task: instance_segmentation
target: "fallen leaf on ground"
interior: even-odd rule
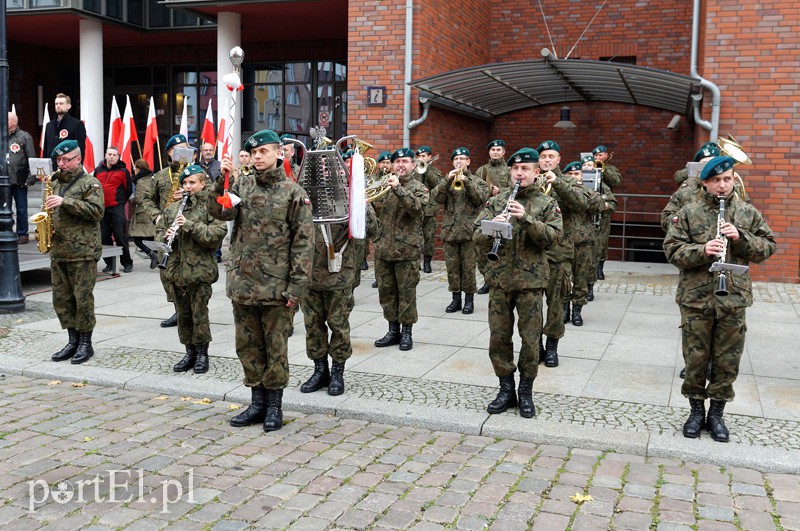
[[[84,442],[89,442],[93,440],[93,439],[94,438],[86,436],[88,437],[84,437]]]
[[[181,401],[189,401],[193,400],[193,397],[185,396],[183,397],[181,397]]]
[[[212,402],[210,398],[204,397],[204,398],[191,402],[194,404],[209,404]]]
[[[152,399],[155,400],[161,400],[161,401],[169,399],[168,398],[168,396],[162,395],[163,396],[159,396]]]
[[[229,407],[230,410],[237,410],[241,408],[241,406],[236,404],[231,404]]]
[[[81,382],[75,382],[71,384],[71,386],[76,388],[85,387],[86,385],[85,383]]]
[[[581,503],[591,501],[593,501],[593,497],[590,495],[584,495],[578,492],[577,493],[569,498],[575,503]]]
[[[50,386],[58,385],[62,383],[62,381],[58,380],[53,380],[49,382],[48,381],[47,385]]]

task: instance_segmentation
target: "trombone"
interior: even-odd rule
[[[415,159],[416,172],[421,175],[427,172],[429,165],[436,161],[439,157],[439,155],[436,155],[428,161],[426,161],[419,159]]]

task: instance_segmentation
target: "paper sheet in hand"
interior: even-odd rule
[[[507,222],[497,222],[489,220],[481,220],[481,234],[493,237],[497,237],[499,236],[505,239],[512,239],[513,228],[511,224]]]

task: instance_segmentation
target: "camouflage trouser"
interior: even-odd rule
[[[569,259],[559,262],[548,261],[549,269],[549,278],[548,285],[545,291],[547,306],[547,313],[546,322],[542,330],[543,334],[550,338],[559,339],[565,335],[565,328],[563,320],[563,305],[565,298],[569,291],[568,285],[569,281],[568,274],[570,263]]]
[[[437,226],[437,217],[435,216],[425,216],[423,219],[423,224],[422,226],[424,242],[423,247],[423,255],[428,256],[433,256],[436,230]]]
[[[493,285],[489,295],[489,315],[490,337],[489,354],[495,374],[500,377],[515,373],[513,342],[514,310],[516,309],[519,318],[518,329],[522,342],[517,366],[522,377],[536,378],[538,371],[539,355],[538,344],[542,329],[542,288],[515,292],[507,292]]]
[[[312,360],[323,359],[329,355],[334,362],[343,363],[352,355],[352,347],[351,343],[349,317],[354,305],[353,289],[342,289],[340,290],[324,291],[308,290],[302,299],[302,307],[306,332],[306,351],[308,358]]]
[[[292,309],[282,305],[243,305],[232,301],[235,330],[235,345],[237,354],[244,370],[244,385],[251,387],[261,384],[267,389],[281,389],[287,387],[289,374],[288,357],[288,334],[293,313]]]
[[[458,242],[452,242],[444,241],[443,248],[447,270],[448,286],[450,292],[457,292],[474,293],[477,291],[476,280],[476,269],[475,246],[472,241]]]
[[[178,318],[178,333],[180,342],[185,345],[193,345],[209,343],[212,339],[209,320],[208,303],[212,295],[212,285],[205,283],[194,283],[187,285],[172,284],[172,288],[175,298],[175,305]]]
[[[608,257],[608,243],[610,234],[612,213],[606,211],[601,216],[600,226],[598,234],[598,245],[597,260],[606,261]]]
[[[369,240],[365,238],[366,239],[351,239],[349,245],[354,245],[355,259],[355,281],[354,288],[359,286],[361,281],[361,266],[367,255],[369,250]]]
[[[93,290],[96,284],[97,270],[97,264],[96,260],[69,262],[51,260],[51,278],[53,306],[63,329],[73,328],[80,332],[92,331],[96,325]]]
[[[700,310],[681,306],[682,347],[686,371],[681,390],[682,395],[688,398],[732,401],[735,395],[733,385],[738,375],[740,361],[744,346],[746,333],[745,308],[738,308],[715,312],[714,309]],[[712,379],[706,388],[706,371],[710,359],[714,366]]]
[[[415,324],[418,319],[416,304],[416,287],[420,280],[419,265],[417,260],[391,261],[375,258],[375,272],[378,283],[379,299],[385,319],[390,322],[398,321],[402,324]]]
[[[591,256],[591,260],[587,279],[587,283],[593,284],[597,282],[597,268],[599,264],[600,242],[600,238],[601,236],[599,231],[594,231],[594,239],[589,244]]]
[[[160,277],[161,282],[165,292],[166,296],[168,302],[174,302],[174,297],[173,286],[171,282],[165,278],[165,270],[159,269]],[[159,254],[159,258],[161,258],[162,254]]]
[[[593,257],[594,247],[591,242],[576,244],[574,248],[574,257],[572,263],[572,291],[571,302],[582,306],[587,304],[588,284],[595,282],[590,280],[593,275],[596,282],[596,265],[593,269]]]

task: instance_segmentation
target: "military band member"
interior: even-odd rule
[[[431,190],[431,195],[425,209],[422,228],[424,241],[423,246],[423,265],[422,269],[424,273],[432,273],[431,262],[433,256],[438,214],[441,205],[433,198],[433,189],[441,182],[442,176],[441,172],[432,165],[432,148],[429,146],[421,146],[416,153],[416,159],[417,165],[414,172],[414,175],[427,189]],[[421,169],[420,162],[424,163],[425,171],[421,174],[418,169]]]
[[[506,144],[504,140],[500,139],[495,139],[487,145],[489,156],[489,162],[480,167],[476,170],[475,174],[487,184],[489,196],[490,198],[495,196],[503,189],[510,187],[511,180],[509,169],[504,157]],[[485,267],[486,257],[479,254],[477,258],[478,269],[483,273]],[[483,285],[477,292],[479,294],[487,294],[489,291],[489,284],[485,281]]]
[[[287,177],[281,162],[280,138],[272,130],[261,130],[245,141],[253,163],[253,173],[246,175],[240,174],[230,187],[230,195],[242,201],[224,210],[217,198],[224,202],[223,178],[215,182],[208,201],[210,213],[220,220],[235,220],[227,265],[226,293],[232,302],[234,318],[236,351],[244,370],[244,385],[251,388],[252,400],[248,409],[231,419],[231,426],[241,427],[262,422],[265,432],[282,428],[282,391],[288,385],[289,370],[287,354],[288,338],[293,312],[308,284],[313,260],[314,231],[310,201],[302,188]],[[222,175],[230,173],[234,167],[228,156],[222,163]]]
[[[168,256],[164,277],[172,286],[178,317],[178,336],[181,344],[185,345],[186,354],[173,368],[174,372],[185,372],[191,369],[198,374],[207,372],[209,368],[208,348],[212,339],[209,320],[208,303],[212,295],[212,284],[219,279],[219,270],[214,254],[227,232],[226,222],[214,218],[208,213],[206,185],[210,179],[200,165],[187,166],[179,177],[183,192],[188,196],[182,214],[178,214],[183,201],[170,204],[165,210],[158,223],[156,236],[159,241],[165,241],[172,237],[172,251]]]
[[[503,241],[497,261],[487,261],[486,277],[491,288],[489,294],[489,315],[490,337],[489,354],[495,373],[499,377],[500,387],[498,395],[487,407],[488,414],[497,414],[517,405],[514,372],[518,368],[520,373],[519,394],[519,411],[521,416],[528,418],[535,416],[536,412],[532,396],[532,386],[538,372],[538,353],[537,343],[542,327],[542,293],[547,284],[549,273],[545,251],[564,234],[561,215],[556,201],[544,195],[541,188],[535,184],[539,171],[537,150],[525,147],[509,158],[512,180],[521,184],[515,199],[510,201],[511,188],[504,190],[488,201],[476,220],[474,238],[477,251],[486,254],[496,238],[482,234],[479,222],[484,219],[500,222],[509,221],[513,228],[513,239]],[[517,367],[514,363],[513,327],[515,309],[519,320],[518,328],[522,342]]]
[[[602,259],[604,248],[607,256],[608,237],[610,232],[611,217],[616,210],[618,203],[609,186],[604,181],[601,186],[601,194],[604,198],[605,202],[604,209],[601,214],[599,227],[595,227],[595,237],[594,248],[592,252],[593,262],[589,272],[587,280],[588,286],[587,301],[594,301],[594,296],[593,287],[598,279],[604,279]],[[582,170],[588,170],[595,169],[595,159],[591,156],[587,156],[582,159]],[[580,326],[584,323],[581,314],[580,307],[577,312],[573,308],[571,320],[574,326]]]
[[[372,178],[379,178],[392,172],[391,152],[386,151],[381,153],[376,160],[376,173]],[[379,212],[380,206],[380,199],[372,204],[376,212]],[[371,286],[373,288],[378,288],[378,280],[377,275]],[[372,248],[375,248],[374,244]]]
[[[62,329],[67,329],[69,340],[66,346],[52,355],[52,360],[57,362],[72,358],[71,364],[82,364],[93,356],[92,333],[96,324],[93,291],[96,282],[97,264],[102,252],[100,222],[104,212],[104,199],[102,186],[98,180],[84,171],[82,164],[82,155],[77,140],[65,140],[58,144],[51,154],[59,169],[51,178],[52,194],[45,198],[44,208],[51,211],[53,232],[50,253],[53,306]]]
[[[405,147],[395,151],[391,157],[394,172],[388,179],[388,185],[393,189],[380,200],[380,208],[376,210],[381,228],[381,235],[376,244],[375,269],[383,315],[390,325],[386,336],[374,342],[376,348],[399,344],[400,351],[413,349],[412,326],[418,319],[416,300],[416,288],[420,278],[418,261],[423,244],[422,227],[425,206],[429,200],[430,191],[412,176],[415,167],[414,152],[409,148]]]
[[[297,163],[296,156],[296,151],[295,144],[286,140],[288,139],[295,139],[295,136],[290,134],[284,134],[280,136],[281,142],[281,151],[283,160],[288,162],[292,175],[288,175],[293,181],[297,182],[300,175],[300,167]]]
[[[599,256],[595,274],[597,279],[602,280],[605,278],[603,268],[608,256],[608,242],[610,234],[612,212],[604,212],[601,216],[601,225],[599,233]],[[596,147],[593,151],[594,160],[602,162],[604,166],[603,175],[603,183],[607,185],[611,192],[621,183],[621,174],[617,168],[609,163],[611,156],[608,152],[606,146],[601,145]]]
[[[709,267],[716,261],[744,265],[763,262],[775,252],[776,244],[773,233],[758,210],[738,198],[734,192],[734,160],[727,156],[711,158],[700,174],[702,189],[701,198],[685,206],[674,215],[663,244],[668,261],[681,270],[676,299],[681,311],[682,342],[686,373],[680,392],[690,401],[691,412],[683,428],[684,437],[697,438],[705,426],[715,441],[727,442],[730,434],[723,420],[724,405],[735,397],[733,384],[738,374],[741,355],[744,347],[746,327],[745,310],[753,303],[750,273],[727,273],[733,277],[727,284],[728,296],[716,294],[719,287],[718,273],[709,272]],[[706,369],[711,359],[715,366],[710,380],[706,386]],[[725,200],[724,220],[720,220],[720,198]],[[705,417],[705,399],[710,399],[709,416]]]
[[[463,314],[471,314],[474,310],[474,295],[477,289],[476,280],[476,260],[474,244],[472,240],[474,229],[474,221],[488,197],[488,190],[485,182],[469,171],[470,157],[469,151],[464,147],[459,147],[450,155],[454,168],[433,190],[431,195],[437,203],[445,206],[441,232],[448,278],[448,287],[452,295],[452,300],[445,310],[448,314],[461,310]],[[462,290],[465,298],[462,310]]]
[[[163,211],[170,203],[181,200],[183,192],[179,184],[179,177],[184,165],[179,161],[174,161],[171,156],[176,148],[189,148],[188,138],[181,134],[176,134],[169,138],[165,147],[167,166],[152,176],[150,187],[146,192],[140,206],[147,214],[154,225],[158,222]],[[166,280],[162,269],[160,276],[168,301],[174,303],[174,296],[171,290],[171,283]],[[173,315],[160,323],[160,327],[170,327],[177,326],[177,308]]]
[[[698,175],[690,177],[688,173],[688,169],[684,167],[680,170],[676,171],[674,177],[679,188],[671,197],[661,214],[661,226],[666,233],[671,223],[675,213],[685,205],[700,198],[702,194],[702,185]],[[694,156],[693,162],[707,162],[713,158],[721,155],[719,147],[715,142],[706,142]]]

